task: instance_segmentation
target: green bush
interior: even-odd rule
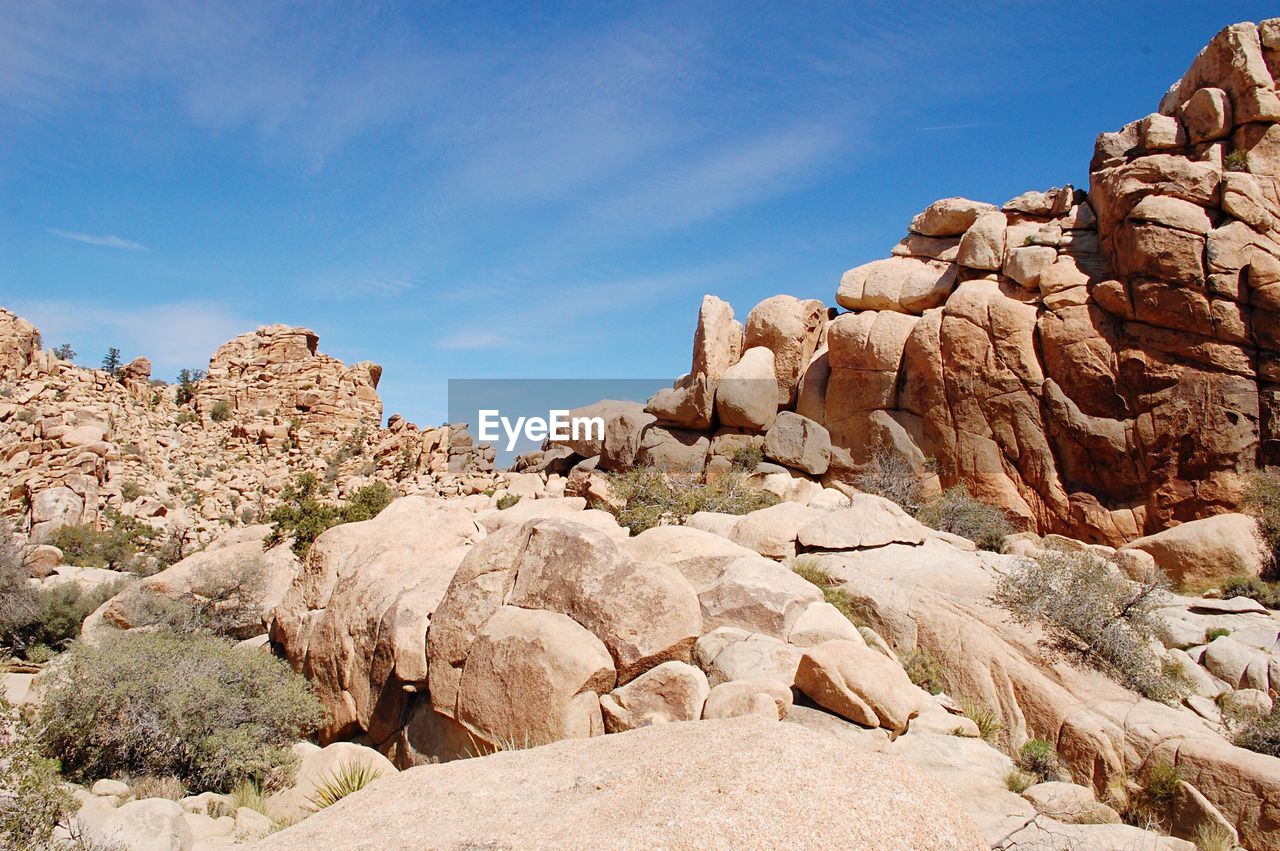
[[[932,694],[936,695],[945,691],[945,671],[940,661],[926,650],[916,649],[902,657],[903,665],[912,682],[919,687]]]
[[[956,702],[965,717],[974,722],[978,728],[981,738],[994,747],[999,743],[1004,727],[998,713],[984,702],[964,697],[959,697]]]
[[[51,851],[65,846],[55,842],[54,831],[59,825],[66,826],[79,804],[62,785],[55,761],[45,758],[41,753],[38,739],[20,717],[16,709],[0,696],[0,847],[38,851]]]
[[[936,529],[965,537],[977,544],[979,548],[997,552],[1002,548],[1003,538],[1016,531],[1007,514],[1000,509],[972,497],[965,485],[959,484],[947,489],[939,496],[929,501],[920,508],[916,515],[921,522]]]
[[[153,528],[134,518],[109,510],[105,516],[107,524],[102,530],[91,524],[62,526],[54,532],[49,542],[63,551],[63,562],[77,566],[102,568],[146,574],[153,566],[145,556],[145,552],[151,545],[157,534]]]
[[[210,417],[212,421],[221,423],[231,419],[233,411],[229,402],[225,401],[218,401],[210,408]]]
[[[128,580],[122,579],[115,582],[104,583],[92,589],[86,590],[73,583],[57,585],[41,592],[40,597],[42,612],[40,625],[33,638],[34,642],[59,650],[78,637],[84,620],[101,605],[122,590]]]
[[[878,448],[872,453],[870,464],[854,478],[853,484],[861,491],[889,499],[914,516],[919,512],[923,504],[921,479],[906,457],[900,453]]]
[[[1148,797],[1155,801],[1167,803],[1171,803],[1179,790],[1181,781],[1180,771],[1174,766],[1164,763],[1155,763],[1147,767],[1144,776],[1143,789]]]
[[[1223,627],[1217,627],[1206,629],[1205,638],[1206,643],[1211,642],[1217,638],[1231,635],[1231,630]]]
[[[757,468],[764,460],[762,448],[753,444],[751,445],[743,446],[734,451],[731,457],[732,467],[740,471],[749,473]]]
[[[1011,611],[1020,622],[1041,622],[1065,647],[1111,674],[1114,678],[1151,699],[1175,704],[1182,696],[1182,682],[1167,675],[1161,660],[1152,649],[1161,622],[1154,612],[1167,594],[1168,581],[1160,571],[1153,571],[1143,582],[1131,582],[1098,556],[1088,552],[1047,551],[1006,573],[997,583],[994,600]]]
[[[332,805],[353,793],[361,790],[381,776],[381,771],[356,761],[344,761],[317,781],[315,792],[309,801],[312,808],[317,811]]]
[[[138,498],[142,494],[142,490],[139,484],[135,481],[130,479],[121,483],[121,498],[126,502],[130,502]]]
[[[121,600],[133,628],[146,627],[178,634],[207,634],[240,639],[249,638],[262,633],[262,615],[260,602],[267,578],[266,565],[261,558],[250,557],[231,562],[220,562],[209,564],[191,576],[190,591],[181,597],[174,597],[137,586]]]
[[[379,482],[361,487],[344,506],[321,501],[321,483],[313,473],[307,472],[285,487],[280,504],[267,516],[274,529],[266,540],[269,545],[275,545],[290,537],[294,538],[292,548],[302,558],[320,534],[336,525],[367,520],[377,516],[395,497],[395,492],[385,483]]]
[[[1255,576],[1239,576],[1229,578],[1223,582],[1222,589],[1224,598],[1247,597],[1271,609],[1280,609],[1280,582],[1267,582]]]
[[[1017,762],[1019,768],[1037,777],[1042,781],[1057,780],[1059,771],[1059,764],[1057,755],[1053,745],[1044,740],[1032,739],[1023,744],[1019,751]]]
[[[633,535],[666,521],[682,525],[692,514],[703,511],[741,515],[777,504],[779,498],[774,494],[751,485],[741,470],[731,470],[711,484],[705,484],[696,476],[665,472],[653,465],[639,465],[628,470],[609,474],[610,491],[620,505],[605,503],[598,506],[614,514],[620,525],[628,527]]]
[[[1237,746],[1272,756],[1280,757],[1280,700],[1276,702],[1269,714],[1256,716],[1246,721],[1233,735],[1232,740]]]
[[[46,747],[70,778],[81,781],[124,774],[174,776],[195,790],[226,790],[247,779],[269,787],[284,782],[294,761],[288,746],[312,730],[323,712],[305,680],[280,659],[212,637],[130,632],[108,638],[99,648],[76,645],[53,671],[39,715]]]
[[[1226,155],[1224,159],[1224,165],[1227,171],[1234,172],[1249,172],[1247,155],[1244,151],[1238,150],[1233,150]]]
[[[178,373],[175,401],[178,406],[186,405],[194,399],[198,384],[205,376],[204,370],[183,369]]]
[[[504,495],[497,500],[496,507],[499,510],[505,510],[515,505],[521,501],[521,496],[509,493]]]

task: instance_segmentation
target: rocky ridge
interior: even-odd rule
[[[300,472],[312,471],[343,495],[373,481],[387,481],[401,493],[459,494],[493,487],[492,449],[475,445],[465,428],[421,428],[395,415],[382,427],[382,405],[376,391],[382,368],[366,361],[350,367],[318,351],[318,335],[307,329],[275,324],[240,336],[213,352],[206,375],[193,386],[190,399],[179,399],[179,387],[151,380],[151,362],[140,357],[113,374],[64,362],[40,346],[40,333],[28,322],[0,308],[0,511],[35,544],[64,524],[102,524],[108,510],[141,520],[162,531],[181,533],[192,547],[206,543],[224,528],[256,522],[267,515],[287,483]]]

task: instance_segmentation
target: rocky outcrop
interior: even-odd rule
[[[439,766],[424,766],[404,771],[261,842],[261,849],[310,849],[329,845],[337,835],[348,848],[412,847],[427,838],[435,847],[595,847],[606,836],[610,847],[622,849],[726,847],[760,849],[789,846],[858,848],[870,851],[922,848],[974,851],[989,846],[951,794],[926,775],[889,756],[863,753],[840,740],[795,726],[752,718],[687,724],[666,724],[584,741],[572,741]]]
[[[977,497],[1006,509],[1025,529],[1115,545],[1196,518],[1238,510],[1247,475],[1280,459],[1280,131],[1280,98],[1275,85],[1275,21],[1230,26],[1215,37],[1152,114],[1098,138],[1086,189],[1065,186],[1024,193],[1000,206],[957,198],[942,199],[915,217],[891,256],[845,272],[835,298],[844,315],[786,295],[767,299],[751,311],[742,336],[727,304],[708,295],[699,314],[691,373],[652,401],[649,410],[671,421],[673,393],[700,412],[680,420],[682,446],[694,446],[698,435],[763,434],[765,455],[804,476],[838,479],[865,467],[878,447],[902,455],[918,470],[934,458],[944,487],[963,481]],[[678,459],[696,471],[707,455]],[[769,376],[778,384],[778,405],[769,401]],[[791,411],[813,424],[800,429]]]
[[[236,338],[214,352],[207,375],[182,388],[152,380],[150,360],[142,356],[112,372],[79,367],[40,348],[39,332],[24,320],[0,308],[0,513],[33,543],[41,543],[63,525],[106,524],[118,514],[180,537],[186,550],[210,542],[228,528],[259,522],[276,503],[285,485],[300,472],[311,472],[333,487],[329,496],[334,499],[379,479],[403,493],[425,493],[432,496],[476,493],[497,487],[491,447],[475,445],[464,425],[422,429],[396,415],[381,427],[381,403],[376,390],[381,368],[366,362],[349,367],[318,351],[318,335],[307,329],[273,325]]]

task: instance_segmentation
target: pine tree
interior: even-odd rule
[[[69,343],[64,343],[53,349],[54,356],[61,360],[69,362],[75,359],[77,354]]]
[[[119,348],[111,347],[103,358],[102,363],[103,369],[114,376],[118,373],[121,366],[121,356]]]

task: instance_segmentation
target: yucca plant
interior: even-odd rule
[[[316,785],[315,791],[309,800],[313,810],[318,811],[334,804],[345,797],[366,787],[381,776],[380,770],[355,761],[344,761],[336,766],[334,770],[320,778]]]

